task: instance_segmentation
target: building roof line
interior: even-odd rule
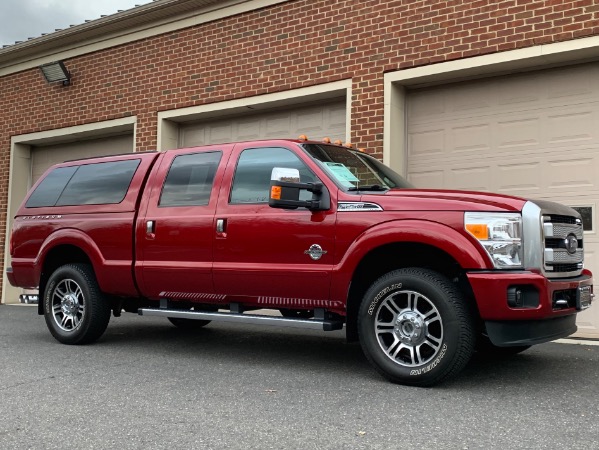
[[[105,16],[18,43],[0,48],[0,77],[25,70],[53,60],[70,58],[184,28],[276,4],[290,0],[153,0],[153,2]]]

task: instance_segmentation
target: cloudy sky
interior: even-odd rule
[[[81,24],[88,20],[96,19],[103,15],[115,14],[118,10],[125,10],[133,7],[151,2],[153,0],[0,0],[0,48],[4,45],[11,45],[18,41],[26,40],[30,37],[39,37],[43,33],[50,33],[59,28],[63,29],[73,25]]]

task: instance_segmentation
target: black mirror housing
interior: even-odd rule
[[[289,209],[295,209],[299,207],[303,207],[313,211],[321,211],[330,209],[330,196],[328,191],[322,183],[301,183],[275,180],[271,180],[271,186],[269,198],[269,206],[276,208]],[[306,190],[313,193],[313,199],[307,201],[299,199],[301,190]]]

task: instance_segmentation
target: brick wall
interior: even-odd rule
[[[599,5],[593,0],[570,1],[548,0],[464,1],[296,0],[218,21],[67,60],[67,65],[73,76],[73,84],[68,87],[47,85],[37,68],[0,78],[0,211],[5,211],[7,202],[10,136],[136,115],[138,119],[137,150],[155,149],[157,136],[156,112],[286,90],[349,78],[353,80],[351,120],[351,142],[378,155],[382,155],[383,113],[383,74],[388,71],[599,34]],[[0,248],[4,242],[5,215],[0,217]]]

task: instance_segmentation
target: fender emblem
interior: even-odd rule
[[[306,254],[310,256],[312,260],[319,260],[323,255],[327,253],[327,251],[323,250],[321,246],[317,244],[312,244],[308,250],[304,251],[304,254]]]

